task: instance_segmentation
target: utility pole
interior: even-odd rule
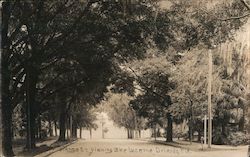
[[[208,148],[211,148],[212,140],[212,106],[211,97],[212,81],[212,54],[211,50],[209,50],[208,59],[208,69],[209,67],[208,72]]]

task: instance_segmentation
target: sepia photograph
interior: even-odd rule
[[[0,24],[1,28],[0,73],[0,157],[156,157],[250,157],[250,0],[0,0]]]

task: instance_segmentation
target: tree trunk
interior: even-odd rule
[[[77,125],[75,121],[73,121],[72,124],[72,138],[77,138]]]
[[[127,129],[127,138],[130,139],[129,129]]]
[[[11,98],[9,89],[10,81],[10,72],[8,59],[10,54],[8,51],[9,50],[8,46],[9,44],[7,36],[8,30],[8,25],[10,14],[10,4],[9,2],[6,2],[2,3],[2,28],[1,32],[2,40],[1,46],[2,50],[2,63],[1,67],[2,81],[1,83],[2,87],[1,91],[2,95],[1,110],[1,130],[2,138],[1,136],[2,142],[2,150],[3,156],[13,156],[14,154],[12,148],[12,139],[11,135],[12,127],[12,111]]]
[[[26,112],[27,124],[26,129],[27,133],[26,148],[29,150],[35,148],[35,136],[36,126],[36,122],[37,110],[36,112],[37,105],[35,104],[36,90],[36,84],[38,76],[37,74],[37,70],[30,65],[32,63],[27,63],[26,68],[26,78],[25,82],[26,88]]]
[[[69,139],[69,131],[67,125],[66,126],[66,139]]]
[[[39,114],[37,121],[38,121],[38,128],[37,126],[38,130],[38,139],[42,139],[42,131],[41,118]]]
[[[82,127],[80,127],[80,140],[82,137]]]
[[[30,133],[30,140],[27,139],[26,144],[26,146],[31,146],[26,148],[30,149],[34,149],[36,147],[35,144],[35,132],[36,126],[35,117],[35,113],[33,112],[34,110],[30,113],[30,129],[27,130],[28,133],[26,134],[29,135]]]
[[[70,135],[69,130],[71,131],[69,125],[70,125],[70,118],[67,117],[66,120],[66,139],[70,139]],[[71,132],[71,133],[72,133],[73,132]]]
[[[201,130],[199,128],[198,133],[198,142],[201,142]]]
[[[225,136],[226,136],[226,126],[225,122],[223,122],[221,123],[222,135]]]
[[[37,140],[39,137],[39,132],[38,128],[36,128],[35,137]]]
[[[241,116],[239,123],[239,127],[238,130],[242,132],[246,132],[245,133],[247,132],[245,125],[246,127],[246,122],[247,122],[246,118],[248,114],[248,107],[247,109],[248,103],[240,98],[239,101],[239,103],[242,107],[241,108],[243,112],[242,118]]]
[[[67,126],[69,127],[67,127],[70,131],[70,138],[73,138],[74,134],[73,136],[73,130],[72,117],[73,116],[69,115]],[[69,138],[69,137],[67,134],[68,138]],[[68,133],[68,132],[67,131],[67,133]]]
[[[155,124],[154,129],[154,138],[156,142],[157,134],[157,129]]]
[[[192,144],[193,138],[193,127],[194,129],[193,124],[193,102],[191,98],[189,98],[190,100],[190,106],[191,104],[190,111],[190,115],[189,130],[189,139],[191,144]]]
[[[3,95],[2,100],[2,110],[5,112],[2,112],[2,135],[3,133],[2,140],[2,147],[4,156],[13,156],[14,154],[12,148],[12,115],[12,111],[10,101],[8,99],[10,98],[5,98]]]
[[[172,117],[170,113],[168,113],[167,116],[167,137],[166,141],[168,142],[172,142],[173,140],[173,130],[172,132],[173,128],[173,121]]]
[[[48,119],[49,127],[49,136],[52,137],[53,135],[52,123],[50,118]]]
[[[190,143],[192,143],[193,139],[193,128],[191,123],[190,121],[189,128],[189,132],[188,130],[189,136]]]
[[[245,130],[245,125],[246,121],[245,118],[247,111],[246,113],[246,108],[244,104],[243,105],[243,109],[242,107],[243,113],[243,114],[241,118],[240,117],[239,125],[239,129],[238,130],[242,132],[246,131]]]
[[[244,119],[246,118],[242,117],[241,117],[239,121],[239,123],[238,130],[242,132],[244,131],[244,125],[245,121],[244,123],[245,120]]]
[[[141,130],[139,130],[139,138],[141,138]]]
[[[161,137],[161,135],[160,128],[157,128],[157,137]]]
[[[132,135],[132,130],[131,129],[127,129],[128,135],[128,139],[132,139],[133,138]]]
[[[89,129],[90,133],[90,139],[92,139],[92,128]]]
[[[55,136],[58,136],[57,131],[57,124],[56,120],[54,120],[54,124]]]
[[[221,121],[221,130],[222,138],[221,137],[219,142],[218,140],[219,143],[217,144],[225,144],[225,141],[222,139],[228,137],[227,136],[227,130],[226,130],[228,119],[227,121],[228,117],[224,114],[224,116],[222,120]]]
[[[129,129],[130,135],[130,139],[133,139],[132,131],[133,130]]]
[[[60,115],[59,124],[60,133],[59,131],[59,137],[58,141],[65,141],[66,140],[65,136],[66,128],[66,115],[65,117],[66,114],[65,109],[62,108]]]

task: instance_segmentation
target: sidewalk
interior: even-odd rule
[[[54,151],[56,151],[62,147],[64,148],[76,140],[61,142],[57,142],[57,138],[59,137],[51,137],[47,139],[36,143],[36,148],[31,151],[26,151],[24,150],[24,146],[25,144],[19,141],[19,143],[13,146],[13,150],[15,155],[18,156],[34,156],[42,154],[46,154],[50,153]]]
[[[192,145],[189,141],[177,140],[172,142],[168,142],[164,141],[167,139],[163,138],[157,138],[156,141],[154,139],[150,139],[149,141],[155,143],[167,145],[179,148],[187,149],[193,151],[211,151],[234,150],[246,150],[248,149],[248,145],[238,146],[220,145],[212,145],[210,149],[207,148],[207,145],[203,145],[200,143],[196,142],[192,142]]]
[[[55,153],[63,149],[72,144],[76,142],[78,140],[71,140],[73,141],[68,141],[57,143],[53,143],[51,146],[52,149],[46,151],[42,153],[35,155],[35,157],[47,157],[54,153]]]

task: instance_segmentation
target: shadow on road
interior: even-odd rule
[[[76,141],[74,138],[73,140],[69,140],[61,142],[57,141],[56,141],[51,144],[42,144],[38,146],[34,149],[33,149],[30,151],[28,151],[24,149],[23,150],[16,153],[14,154],[17,156],[23,156],[27,157],[32,156],[48,156],[62,149],[63,149]]]
[[[55,146],[54,147],[50,152],[49,150],[46,154],[40,155],[38,156],[42,157],[46,157],[50,156],[50,155],[55,153],[63,149],[76,142],[76,139],[69,141],[63,144],[64,143],[60,144],[54,143],[57,145]]]

